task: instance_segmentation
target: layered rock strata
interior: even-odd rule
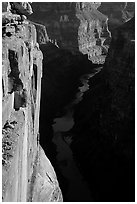
[[[31,11],[30,6],[20,3],[14,4],[14,15],[13,12],[13,5],[7,3],[3,3],[2,26],[2,94],[2,202],[35,202],[62,201],[62,196],[54,169],[39,144],[39,117],[40,105],[41,89],[42,67],[42,62],[43,56],[36,39],[37,39],[36,29],[34,25],[26,20],[22,15],[27,13],[29,8]]]
[[[88,54],[89,59],[94,63],[99,64],[104,63],[107,54],[111,39],[111,34],[112,30],[129,20],[134,16],[135,6],[134,2],[88,2],[50,2],[46,3],[40,2],[32,3],[32,5],[35,15],[33,13],[30,17],[30,19],[35,21],[38,23],[42,23],[46,27],[49,38],[54,42],[56,42],[59,47],[65,49],[69,50],[75,54],[78,50],[84,54]]]
[[[87,3],[77,3],[77,6],[76,15],[80,21],[80,25],[78,31],[78,36],[79,50],[84,54],[88,54],[88,58],[94,63],[103,64],[107,53],[109,44],[106,44],[105,46],[104,41],[107,39],[109,41],[111,37],[111,33],[109,32],[107,23],[108,19],[107,16],[106,16],[97,10],[101,3],[89,3],[85,2]]]

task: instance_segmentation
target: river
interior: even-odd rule
[[[73,158],[73,153],[69,145],[70,145],[73,139],[73,136],[69,134],[68,136],[67,132],[73,127],[74,123],[73,116],[73,106],[74,104],[78,104],[82,99],[83,94],[89,89],[89,87],[88,83],[91,78],[100,71],[102,67],[101,68],[95,69],[95,72],[91,74],[82,76],[81,79],[80,79],[83,85],[82,87],[79,87],[79,91],[76,95],[76,99],[70,104],[66,107],[67,112],[66,113],[63,117],[54,119],[53,129],[54,131],[54,136],[52,142],[56,145],[56,149],[57,153],[56,158],[59,168],[63,176],[67,179],[68,183],[68,190],[66,195],[65,196],[68,202],[89,202],[93,201],[93,199],[90,191],[86,182],[83,178]]]

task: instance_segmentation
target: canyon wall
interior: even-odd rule
[[[38,2],[36,3],[31,3],[36,15],[32,15],[29,19],[43,24],[46,28],[49,43],[39,45],[44,55],[43,66],[42,92],[40,126],[41,138],[40,138],[42,147],[53,162],[56,167],[57,165],[56,156],[58,151],[52,142],[53,134],[52,126],[54,122],[53,119],[65,115],[65,108],[70,105],[75,98],[77,90],[80,85],[80,77],[85,74],[91,74],[98,67],[103,67],[97,74],[92,77],[89,83],[89,89],[84,95],[82,101],[73,108],[74,114],[74,126],[68,133],[72,139],[70,146],[73,153],[74,159],[82,175],[87,182],[91,192],[95,201],[105,202],[116,201],[134,201],[134,102],[134,13],[134,2],[106,2],[98,3],[88,2],[76,3],[50,2],[46,3]],[[60,178],[64,195],[67,190],[67,184],[61,175]],[[49,135],[45,138],[45,132]],[[61,174],[58,170],[58,175]]]
[[[113,29],[124,23],[130,19],[134,16],[134,12],[135,6],[134,2],[88,2],[45,2],[47,3],[40,2],[32,3],[32,5],[34,12],[30,17],[30,19],[39,23],[45,25],[49,37],[53,42],[57,43],[59,47],[64,49],[71,50],[71,52],[75,53],[78,51],[82,52],[82,54],[87,54],[89,59],[96,64],[102,64],[105,62],[106,54],[107,54],[111,39],[111,33]]]
[[[31,6],[26,2],[12,3],[3,2],[2,7],[2,84],[2,202],[42,202],[61,201],[63,200],[55,172],[39,143],[39,117],[40,107],[41,89],[42,67],[43,54],[42,53],[37,42],[38,36],[42,34],[36,32],[38,26],[42,28],[42,26],[33,24],[28,21],[24,15],[32,14]]]
[[[69,134],[72,135],[72,140],[71,147],[75,160],[79,166],[82,174],[87,181],[93,194],[95,200],[99,202],[120,202],[134,201],[135,197],[135,192],[134,190],[135,182],[135,117],[135,20],[134,18],[112,31],[112,38],[110,46],[103,69],[90,80],[90,89],[84,94],[83,99],[76,107],[74,113],[74,125]]]

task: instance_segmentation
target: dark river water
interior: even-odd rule
[[[60,170],[62,174],[67,180],[68,184],[68,188],[67,195],[65,195],[67,201],[74,202],[72,201],[80,202],[93,201],[91,193],[86,182],[83,178],[75,162],[74,163],[73,155],[72,151],[69,145],[70,145],[73,139],[73,135],[65,136],[65,135],[73,126],[74,125],[73,114],[73,106],[74,104],[78,104],[82,99],[83,94],[89,89],[88,81],[97,73],[102,69],[100,68],[96,69],[94,73],[87,75],[82,76],[80,80],[82,81],[83,86],[79,87],[79,91],[76,95],[76,99],[72,103],[68,105],[66,115],[60,118],[55,118],[54,121],[53,127],[54,133],[53,142],[56,146],[57,154],[56,159]]]

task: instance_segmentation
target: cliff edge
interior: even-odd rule
[[[31,14],[32,10],[30,4],[26,2],[12,3],[4,2],[2,5],[2,62],[2,202],[42,202],[61,201],[63,200],[61,190],[60,190],[56,175],[50,162],[39,144],[39,117],[40,105],[41,89],[42,65],[43,55],[39,48],[39,44],[37,42],[37,34],[35,26],[27,20],[26,16]]]

